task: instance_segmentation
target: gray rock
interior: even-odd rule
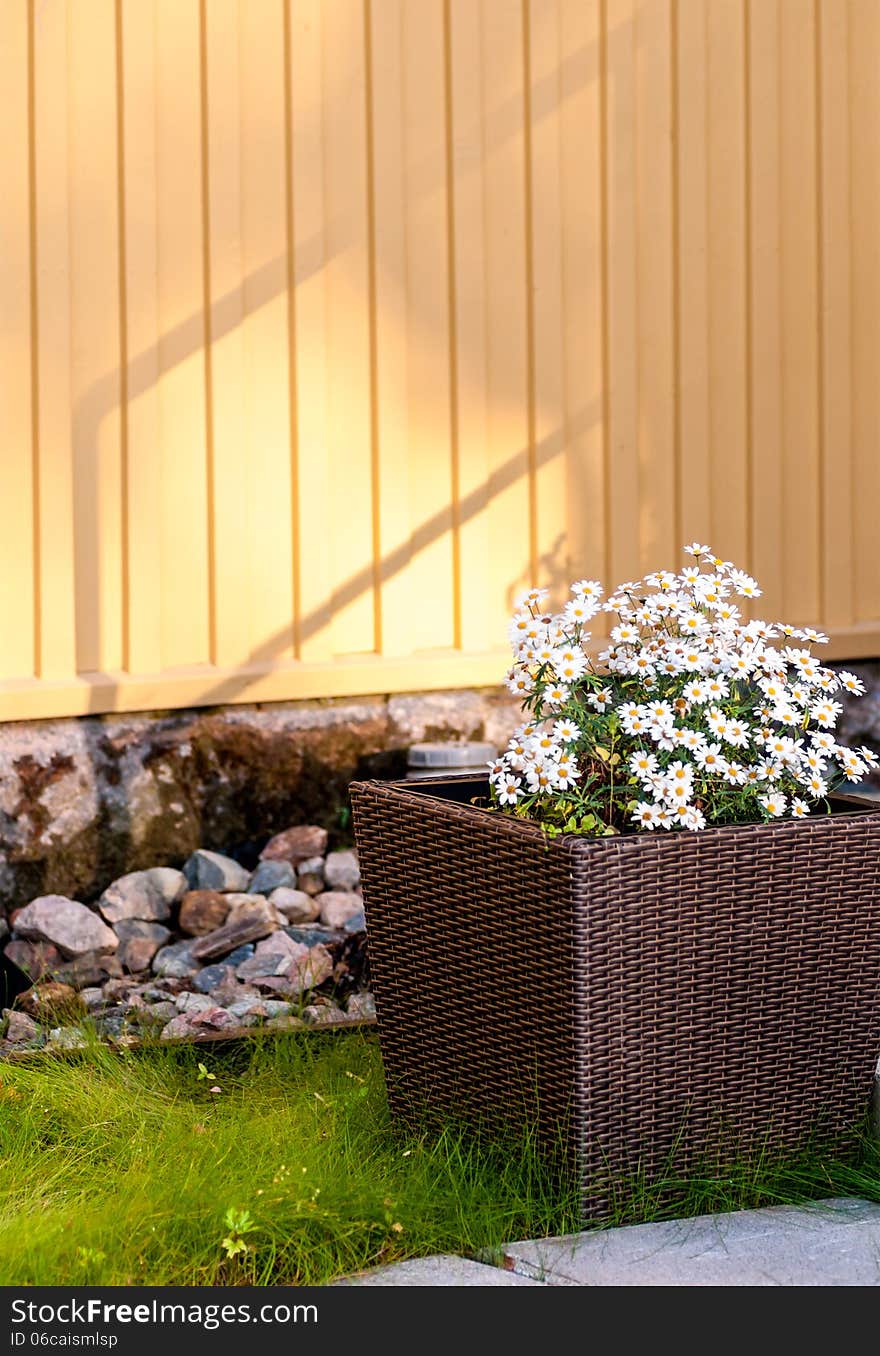
[[[263,1019],[270,1015],[277,1015],[269,1013],[269,1003],[256,999],[246,998],[227,1004],[227,1011],[236,1018],[243,1018],[249,1016],[255,1016]],[[281,1003],[282,1007],[289,1009],[289,1005]]]
[[[148,969],[156,953],[172,937],[169,929],[158,923],[145,921],[137,918],[122,919],[113,928],[120,940],[117,956],[123,966],[130,971],[138,972]]]
[[[168,991],[163,982],[149,983],[134,986],[130,991],[131,1001],[138,1001],[148,1005],[164,1001],[168,995]]]
[[[360,871],[357,857],[355,852],[350,850],[340,850],[328,854],[325,862],[324,873],[326,884],[329,889],[335,891],[353,891],[360,885]]]
[[[270,896],[276,888],[296,888],[296,872],[290,861],[269,859],[260,862],[251,879],[247,888],[249,893]]]
[[[308,953],[306,948],[295,942],[283,931],[278,931],[257,944],[254,955],[237,968],[236,974],[239,979],[245,980],[274,975],[286,975],[293,963],[302,960]]]
[[[363,907],[356,912],[343,923],[343,930],[348,934],[366,933],[366,917]]]
[[[46,1043],[49,1048],[61,1050],[76,1050],[86,1048],[88,1043],[85,1033],[78,1027],[52,1028],[48,1034]]]
[[[172,906],[182,898],[187,888],[187,882],[183,872],[165,867],[158,867],[127,874],[114,881],[103,894],[99,902],[99,909],[106,920],[113,924],[130,919],[161,921],[170,916]]]
[[[111,1040],[117,1040],[123,1033],[126,1028],[129,1015],[133,1010],[127,1005],[120,1005],[104,1011],[96,1016],[94,1020],[96,1030],[103,1036]]]
[[[253,982],[259,989],[275,993],[281,997],[296,998],[325,982],[333,973],[333,960],[326,948],[319,944],[311,948],[302,947],[299,955],[283,958],[281,973],[253,977]]]
[[[302,861],[297,868],[297,885],[300,890],[310,895],[315,895],[324,890],[324,857],[314,857]]]
[[[245,891],[249,883],[250,873],[231,857],[203,849],[199,849],[189,857],[184,867],[184,873],[192,890],[214,890],[224,892]]]
[[[104,952],[114,951],[118,944],[117,936],[98,915],[79,902],[60,895],[50,895],[37,898],[17,913],[14,923],[15,934],[25,940],[50,942],[66,956],[75,957],[91,951]]]
[[[192,1035],[193,1028],[187,1014],[178,1014],[167,1023],[163,1028],[160,1035],[160,1039],[165,1040],[184,1038]]]
[[[343,930],[329,928],[321,924],[316,924],[312,926],[290,926],[283,929],[292,940],[310,947],[320,944],[332,952],[339,949],[347,940],[347,935]]]
[[[184,991],[175,998],[175,1005],[179,1012],[188,1013],[196,1013],[209,1010],[216,1006],[213,999],[206,994]]]
[[[290,923],[296,924],[314,921],[319,917],[320,907],[313,896],[300,890],[282,886],[274,890],[269,897],[270,904]]]
[[[314,1004],[305,1006],[302,1010],[301,1016],[308,1025],[314,1026],[335,1024],[345,1020],[345,1013],[335,1004]]]
[[[200,962],[192,955],[196,941],[189,940],[171,944],[159,950],[153,959],[152,968],[156,975],[171,978],[187,978],[196,974],[201,968]]]
[[[97,986],[93,987],[86,987],[80,993],[80,997],[88,1012],[96,1012],[103,1008],[106,1002],[104,994],[103,987]]]
[[[266,998],[262,1000],[262,1005],[265,1009],[268,1017],[273,1018],[290,1015],[293,1010],[292,1005],[287,1001]]]
[[[235,967],[228,963],[208,965],[193,978],[193,986],[199,993],[208,994],[224,985],[234,982],[235,978]]]
[[[347,1008],[347,1015],[359,1020],[372,1021],[376,1020],[376,1004],[372,993],[367,992],[353,993],[348,999]]]
[[[327,926],[334,928],[344,928],[346,923],[363,912],[363,903],[360,897],[350,892],[328,892],[319,895],[320,913],[321,921]]]
[[[877,1286],[880,1249],[880,1205],[852,1198],[795,1206],[783,1206],[599,1230],[564,1237],[513,1243],[504,1247],[504,1265],[522,1275],[559,1286]]]
[[[9,1009],[3,1009],[3,1016],[6,1020],[6,1025],[4,1037],[7,1042],[15,1044],[23,1044],[32,1042],[38,1039],[40,1035],[40,1029],[37,1023],[25,1013]]]
[[[137,1013],[137,1022],[152,1025],[163,1025],[178,1015],[175,1003],[168,1000],[147,1004]]]
[[[238,947],[225,958],[224,964],[228,965],[234,968],[252,956],[255,948],[253,943],[248,943]]]

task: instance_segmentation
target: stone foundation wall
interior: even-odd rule
[[[243,861],[253,858],[268,835],[296,823],[317,823],[330,830],[332,847],[348,841],[345,811],[349,781],[361,777],[403,775],[408,745],[418,741],[462,737],[504,743],[517,720],[518,704],[501,690],[485,690],[251,706],[17,723],[0,726],[0,915],[39,895],[58,893],[86,901],[93,899],[117,876],[157,864],[180,865],[198,846],[233,852]]]
[[[459,737],[489,740],[502,747],[518,719],[518,704],[501,689],[278,704],[18,723],[0,726],[0,914],[43,894],[58,893],[89,901],[120,875],[157,864],[180,865],[200,846],[233,853],[243,861],[256,860],[257,849],[270,834],[296,823],[317,823],[330,830],[332,847],[350,842],[344,814],[349,781],[359,777],[404,775],[407,747],[416,741]],[[880,660],[840,663],[862,677],[868,691],[863,698],[846,700],[838,737],[850,746],[866,743],[880,750]]]

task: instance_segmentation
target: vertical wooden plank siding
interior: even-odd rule
[[[162,487],[159,382],[160,377],[157,210],[157,15],[153,7],[117,3],[117,34],[121,140],[120,177],[123,312],[122,319],[122,385],[126,401],[122,416],[125,445],[124,501],[126,610],[124,668],[130,674],[150,673],[162,668]]]
[[[0,506],[3,516],[3,529],[0,533],[0,572],[4,614],[0,647],[2,676],[25,680],[35,671],[35,621],[33,416],[31,370],[33,335],[31,325],[31,244],[30,239],[29,54],[28,9],[26,0],[17,0],[0,8],[0,86],[4,91],[5,127],[0,149],[0,179],[4,186],[4,209],[0,217]]]
[[[162,669],[206,662],[209,658],[212,585],[209,578],[206,413],[204,254],[206,242],[203,195],[202,70],[200,8],[198,0],[157,0],[157,156],[156,215],[158,279],[159,444],[152,453],[160,463]]]
[[[30,3],[33,118],[33,212],[32,247],[35,252],[33,319],[34,373],[36,411],[35,560],[38,642],[37,678],[57,682],[77,672],[74,464],[72,430],[70,279],[70,202],[68,58],[68,7],[59,4],[40,10]]]
[[[874,0],[76,0],[7,0],[0,8],[0,82],[5,93],[0,234],[0,548],[0,719],[491,684],[505,669],[505,622],[515,594],[537,581],[561,597],[572,578],[630,579],[676,561],[681,543],[700,537],[756,573],[766,592],[756,613],[822,626],[839,658],[880,655],[880,575],[875,562],[880,496],[880,257],[880,10]]]
[[[68,8],[68,130],[70,239],[70,390],[73,455],[77,668],[82,671],[118,671],[122,666],[122,468],[120,426],[120,367],[116,80],[116,30],[113,0],[85,0]]]

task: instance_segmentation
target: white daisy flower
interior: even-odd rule
[[[809,711],[812,718],[825,729],[833,727],[842,712],[842,705],[829,698],[811,704]]]
[[[595,616],[597,609],[596,605],[580,597],[575,597],[567,602],[563,610],[563,616],[568,623],[581,626],[585,624]]]
[[[655,775],[658,769],[658,760],[655,753],[643,750],[639,750],[631,754],[628,765],[633,775],[639,778],[649,778]]]
[[[742,596],[749,597],[760,597],[762,592],[755,580],[743,571],[733,568],[729,573],[736,592]]]
[[[576,767],[563,758],[557,765],[555,783],[560,790],[567,790],[573,785],[580,775]]]
[[[684,547],[685,553],[694,556],[712,556],[713,553],[711,547],[695,542],[690,545]]]
[[[570,743],[575,741],[580,737],[581,733],[580,727],[570,720],[565,719],[556,722],[554,729],[554,733],[557,740],[566,743]]]
[[[876,769],[880,764],[880,759],[874,750],[864,745],[858,749],[858,753],[869,769]]]
[[[720,745],[716,743],[708,743],[705,747],[694,751],[694,758],[699,767],[707,773],[723,773],[728,766],[727,761],[722,754]]]
[[[527,696],[534,689],[534,681],[525,669],[511,669],[507,677],[506,687],[514,694],[523,697]]]
[[[529,790],[534,793],[545,793],[551,790],[555,784],[556,774],[556,767],[554,762],[549,759],[538,758],[526,767],[526,779]]]
[[[825,732],[810,732],[810,738],[813,746],[830,752],[835,749],[835,741],[833,736]]]
[[[841,685],[849,692],[855,695],[862,695],[865,691],[865,685],[856,675],[846,671],[840,671],[837,675]]]
[[[787,808],[787,800],[785,796],[779,792],[775,792],[758,797],[760,803],[766,810],[771,817],[776,818],[781,817],[785,812]]]
[[[604,711],[611,704],[612,694],[610,688],[606,688],[596,692],[588,694],[587,699],[588,703],[598,712]]]
[[[575,596],[597,601],[602,595],[604,591],[599,581],[584,579],[571,584],[571,591]]]
[[[724,738],[726,733],[727,725],[727,717],[718,708],[713,706],[708,711],[705,716],[706,722],[715,735]]]
[[[683,823],[685,828],[692,831],[698,831],[706,828],[706,821],[703,813],[697,806],[691,806],[679,808],[678,815],[679,821]]]
[[[517,778],[513,777],[508,777],[500,783],[496,791],[499,802],[503,805],[515,805],[523,794],[521,781]]]
[[[531,736],[528,743],[528,752],[536,757],[545,758],[557,758],[561,752],[559,745],[552,733],[544,731]]]
[[[659,807],[649,802],[638,802],[630,817],[641,827],[652,830],[660,824]]]
[[[731,718],[726,721],[723,733],[723,740],[731,746],[743,748],[747,747],[750,742],[750,737],[747,729],[741,721]]]
[[[835,750],[835,755],[850,781],[857,782],[863,778],[868,769],[866,765],[854,751],[842,747]]]
[[[563,705],[568,699],[570,692],[569,688],[560,684],[554,684],[545,689],[544,700],[546,704],[552,708]]]
[[[791,803],[791,816],[798,818],[808,817],[810,812],[810,808],[807,802],[802,799],[797,797],[793,797]]]

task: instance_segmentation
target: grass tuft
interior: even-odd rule
[[[375,1264],[444,1250],[473,1255],[513,1239],[573,1231],[579,1227],[576,1191],[543,1168],[530,1144],[492,1150],[451,1129],[430,1137],[404,1137],[390,1126],[377,1041],[372,1033],[259,1039],[207,1055],[204,1047],[156,1047],[121,1055],[96,1043],[80,1055],[0,1068],[0,1279],[3,1285],[152,1285],[317,1284]],[[868,1141],[857,1163],[810,1161],[745,1169],[720,1178],[624,1192],[616,1216],[622,1221],[746,1207],[839,1194],[880,1199],[880,1152]]]

